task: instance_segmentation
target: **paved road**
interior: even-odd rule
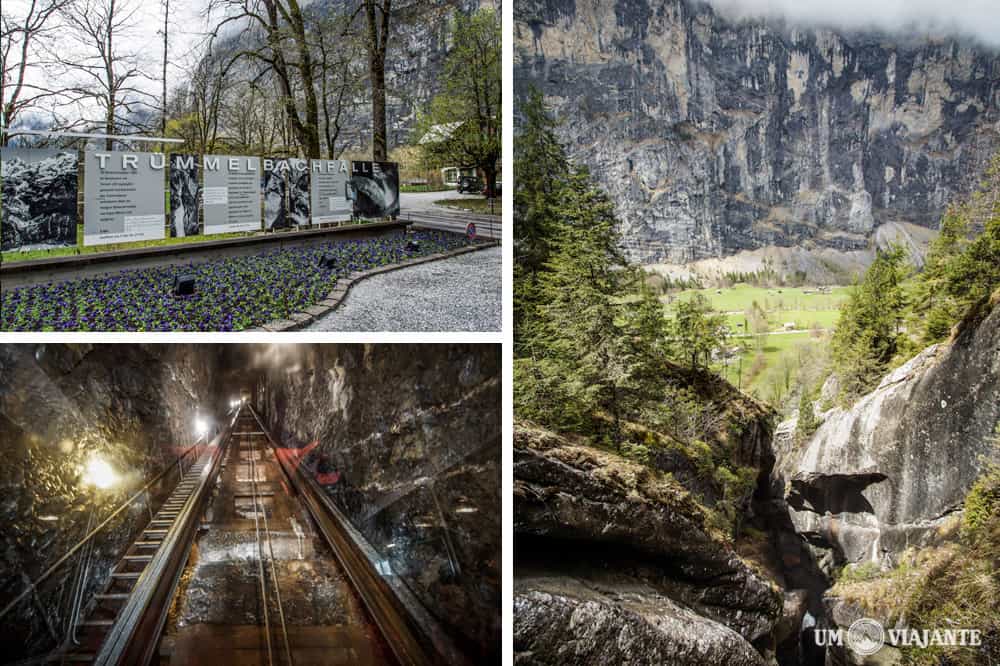
[[[501,327],[501,247],[487,249],[398,270],[368,278],[353,286],[346,299],[337,309],[311,325],[307,330],[320,331],[499,331]]]
[[[478,195],[472,194],[460,194],[454,190],[445,190],[447,191],[427,192],[400,192],[400,204],[401,212],[403,216],[409,211],[447,211],[451,209],[434,205],[434,201],[445,199],[470,199],[482,198]]]
[[[501,217],[485,215],[480,213],[468,213],[457,209],[433,205],[434,201],[442,199],[478,199],[479,195],[461,194],[453,191],[413,193],[401,193],[400,198],[401,208],[400,219],[413,221],[415,227],[441,230],[464,235],[469,222],[475,222],[478,235],[483,238],[500,239],[502,231]]]

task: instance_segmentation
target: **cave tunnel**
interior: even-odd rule
[[[5,344],[0,353],[0,663],[201,664],[480,664],[500,661],[500,345],[203,344]]]

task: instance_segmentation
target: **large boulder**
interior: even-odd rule
[[[515,600],[515,652],[518,663],[585,663],[762,664],[766,661],[752,643],[769,644],[769,637],[782,611],[782,598],[775,585],[745,563],[722,537],[707,526],[705,511],[673,477],[606,451],[593,448],[520,423],[515,428],[514,496],[516,561]]]

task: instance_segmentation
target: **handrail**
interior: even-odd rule
[[[192,451],[201,445],[202,436],[199,440],[180,455],[167,467],[158,474],[111,514],[101,523],[86,535],[63,556],[42,573],[37,579],[28,584],[24,591],[7,604],[0,612],[0,620],[51,575],[82,547],[124,510],[132,505],[140,495],[146,492],[150,487],[161,479]]]
[[[229,426],[214,438],[215,450],[208,453],[210,459],[199,474],[199,485],[190,495],[162,541],[152,560],[136,582],[125,605],[121,610],[94,660],[98,666],[123,665],[132,666],[151,663],[174,594],[197,531],[204,508],[211,496],[213,482],[217,475],[229,444],[234,417]]]

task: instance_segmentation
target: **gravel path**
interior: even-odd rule
[[[499,331],[501,327],[501,247],[488,249],[398,270],[363,280],[351,288],[346,299],[336,310],[313,323],[307,330],[328,331]]]

